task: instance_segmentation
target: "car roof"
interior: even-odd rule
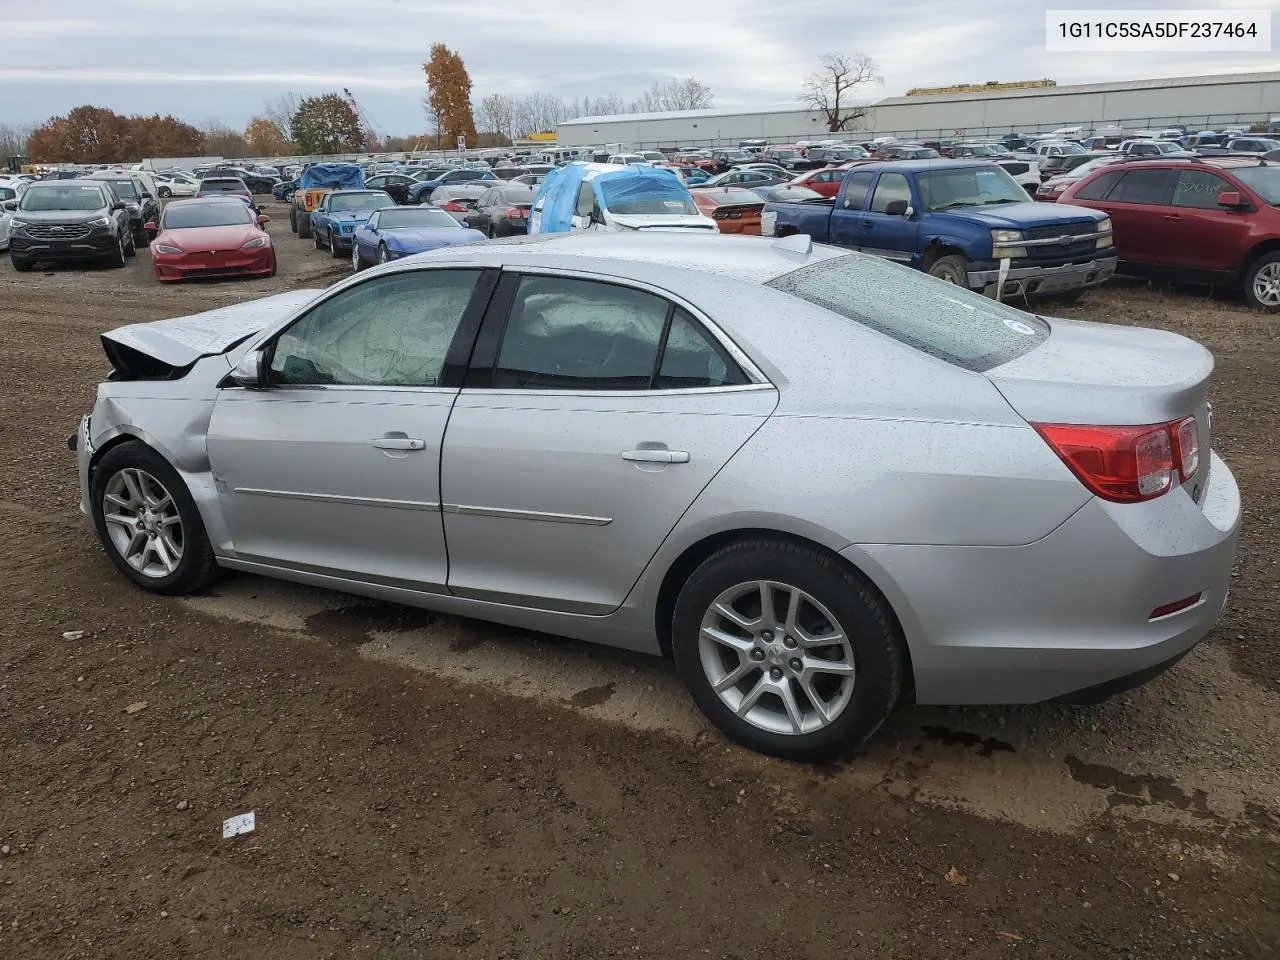
[[[739,235],[683,235],[671,233],[572,231],[565,233],[527,235],[493,241],[469,249],[455,248],[434,251],[424,256],[434,260],[464,261],[489,266],[544,267],[583,271],[650,282],[656,272],[676,271],[693,283],[699,275],[714,274],[752,284],[764,284],[779,276],[823,260],[850,255],[846,250],[812,243],[807,252],[798,252],[795,237],[783,241]]]
[[[239,198],[216,194],[210,196],[179,199],[170,200],[165,206],[165,210],[177,207],[214,204],[233,204],[243,207],[245,203]]]

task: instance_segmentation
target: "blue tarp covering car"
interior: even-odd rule
[[[701,215],[687,188],[671,170],[638,164],[621,167],[614,165],[571,163],[549,172],[534,198],[529,233],[558,233],[597,225],[613,229],[700,229],[716,231],[715,222]],[[590,185],[591,209],[587,209],[583,183]],[[584,222],[594,215],[598,217],[593,223]]]
[[[346,189],[363,189],[365,186],[362,168],[353,164],[314,164],[303,172],[299,185],[301,189],[316,188],[333,190]]]

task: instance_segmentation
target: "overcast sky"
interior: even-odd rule
[[[887,0],[705,0],[649,6],[593,0],[225,0],[195,5],[168,0],[56,0],[50,4],[0,0],[0,123],[39,121],[87,102],[125,113],[171,113],[199,125],[215,118],[240,129],[273,96],[290,91],[311,94],[351,87],[380,134],[410,134],[423,130],[421,65],[432,42],[443,42],[461,53],[473,78],[475,99],[494,92],[527,93],[538,89],[567,99],[615,92],[630,100],[658,78],[694,75],[713,90],[716,107],[748,107],[793,103],[820,53],[865,51],[881,65],[885,84],[867,92],[870,99],[901,95],[911,86],[1052,78],[1063,84],[1280,68],[1277,53],[1046,54],[1045,9],[1108,7],[1104,0],[1076,4],[1065,0]],[[1122,0],[1133,9],[1280,9],[1280,0]]]

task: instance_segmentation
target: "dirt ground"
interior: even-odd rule
[[[789,765],[736,749],[704,725],[664,662],[245,576],[229,576],[201,598],[162,600],[133,589],[113,570],[78,514],[74,463],[64,444],[107,369],[97,334],[119,324],[183,314],[295,287],[328,285],[350,269],[290,235],[284,207],[268,204],[282,270],[274,280],[158,286],[144,250],[125,270],[67,268],[18,276],[0,260],[0,719],[0,958],[377,957],[554,958],[1039,958],[1280,956],[1280,508],[1275,485],[1280,472],[1280,321],[1248,312],[1235,296],[1116,282],[1061,314],[1174,329],[1204,342],[1218,358],[1213,390],[1215,445],[1240,480],[1247,514],[1234,589],[1221,626],[1187,660],[1152,684],[1098,707],[907,708],[852,762],[824,767]],[[257,831],[223,841],[222,820],[254,810]]]

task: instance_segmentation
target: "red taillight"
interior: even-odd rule
[[[1198,468],[1198,440],[1195,417],[1162,424],[1134,426],[1104,426],[1061,424],[1032,424],[1035,429],[1087,488],[1099,497],[1116,502],[1139,502],[1156,498],[1171,489],[1176,471],[1184,483]]]
[[[523,219],[527,216],[527,211],[521,208],[512,207],[507,209],[505,216],[506,218],[511,220],[518,219]]]
[[[462,212],[466,212],[466,208],[454,201],[448,201],[443,205],[442,209],[452,213]]]

